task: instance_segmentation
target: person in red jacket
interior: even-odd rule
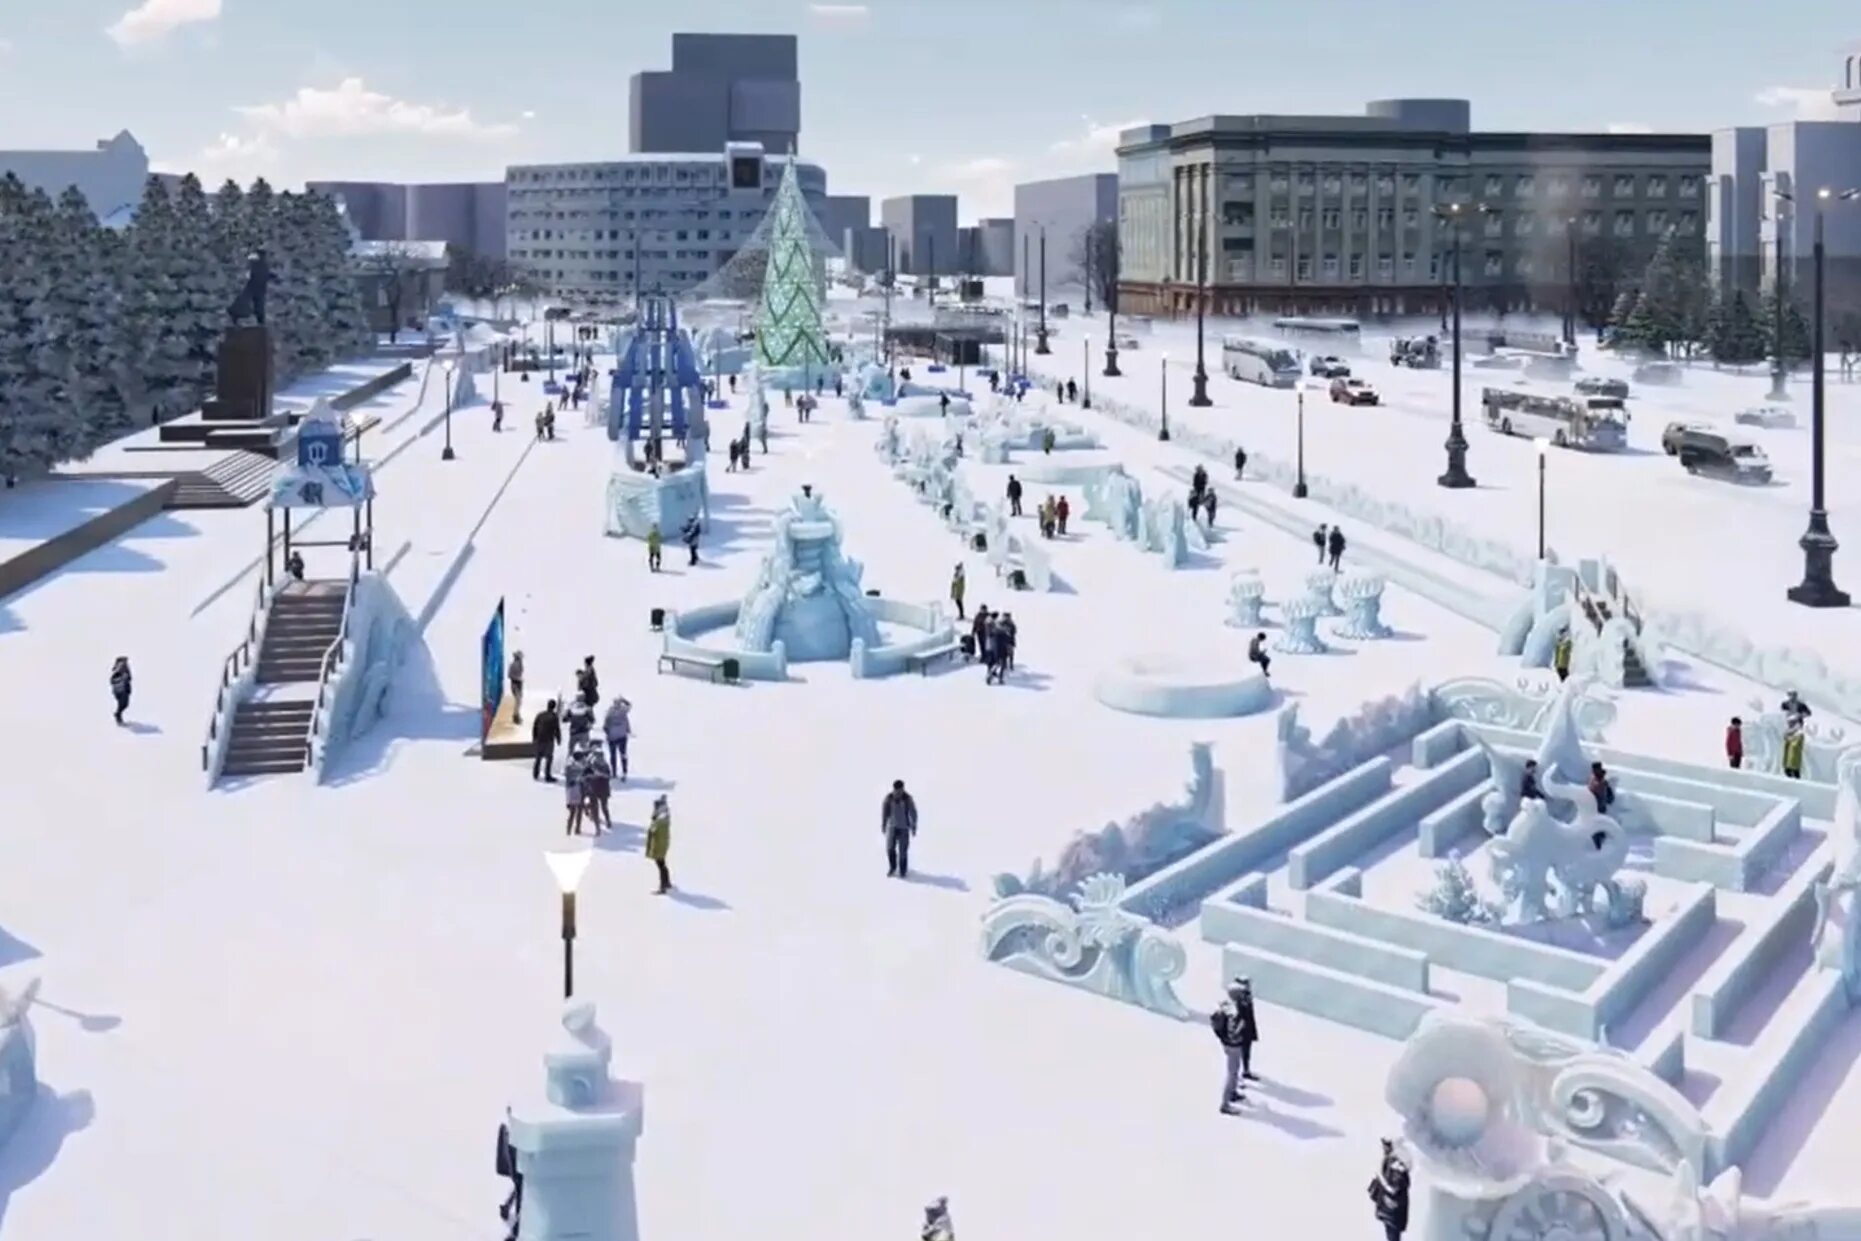
[[[1744,755],[1744,749],[1742,733],[1742,720],[1738,717],[1733,717],[1725,732],[1725,751],[1729,766],[1735,769],[1741,768]]]

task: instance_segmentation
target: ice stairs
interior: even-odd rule
[[[207,509],[247,507],[270,491],[275,460],[259,453],[241,450],[228,453],[203,470],[180,475],[177,488],[166,507],[170,509]]]
[[[300,772],[306,768],[309,729],[314,711],[313,692],[321,676],[324,658],[340,632],[347,588],[347,581],[307,581],[287,583],[275,597],[258,658],[253,692],[235,707],[222,776],[233,777]]]

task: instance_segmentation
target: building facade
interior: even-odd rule
[[[1861,316],[1861,196],[1844,201],[1841,192],[1861,186],[1861,47],[1847,53],[1831,97],[1838,119],[1831,121],[1792,121],[1766,126],[1722,129],[1711,134],[1711,166],[1708,196],[1708,256],[1712,273],[1722,288],[1738,288],[1754,295],[1772,289],[1780,270],[1800,301],[1806,302],[1813,278],[1813,247],[1817,214],[1822,216],[1825,238],[1825,300],[1842,324],[1842,335],[1861,334],[1861,322],[1849,325],[1849,316]],[[1825,188],[1831,192],[1825,201],[1818,193]]]
[[[1010,217],[979,218],[977,225],[980,247],[979,267],[976,274],[984,276],[1011,276],[1016,274],[1016,222]]]
[[[97,142],[93,151],[0,151],[0,175],[13,174],[28,188],[38,188],[56,200],[68,187],[76,186],[100,221],[132,214],[141,199],[150,170],[146,152],[127,130],[111,138]]]
[[[727,146],[714,153],[636,155],[599,163],[512,166],[507,172],[507,255],[514,268],[553,296],[573,300],[609,299],[642,291],[678,292],[699,284],[723,267],[755,230],[772,201],[786,163],[752,142]],[[797,178],[804,198],[818,219],[825,195],[827,174],[817,164],[797,163]]]
[[[757,143],[773,155],[797,152],[800,127],[800,91],[796,37],[789,35],[674,33],[671,70],[634,73],[630,80],[630,151],[635,154],[677,154],[718,150],[733,142]]]
[[[851,271],[874,276],[887,270],[893,236],[885,227],[869,226],[850,230],[847,234],[846,258]]]
[[[957,216],[957,198],[953,195],[912,195],[883,199],[881,205],[881,224],[895,240],[899,273],[915,275],[941,275],[957,273],[960,261]]]
[[[1020,184],[1014,188],[1014,235],[1032,240],[1034,260],[1027,275],[1028,287],[1018,289],[1024,297],[1037,296],[1040,278],[1038,249],[1043,232],[1046,238],[1046,285],[1050,294],[1058,289],[1084,289],[1085,282],[1083,237],[1093,225],[1118,220],[1119,175],[1105,172]]]
[[[822,200],[819,223],[826,236],[845,255],[849,251],[848,231],[868,228],[872,222],[871,199],[866,196],[842,195],[827,195]]]
[[[476,183],[401,184],[374,182],[309,182],[307,188],[339,198],[362,240],[391,242],[440,241],[485,258],[506,257],[507,189],[504,181]]]
[[[1135,312],[1178,313],[1194,306],[1200,274],[1210,309],[1220,313],[1348,314],[1362,317],[1437,313],[1447,304],[1457,234],[1467,306],[1492,311],[1563,310],[1572,297],[1572,269],[1605,262],[1626,276],[1639,271],[1656,243],[1669,232],[1703,241],[1709,135],[1499,133],[1471,131],[1469,104],[1458,100],[1390,100],[1371,103],[1363,116],[1215,116],[1124,131],[1119,146],[1120,305]]]

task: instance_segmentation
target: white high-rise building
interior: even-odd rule
[[[0,177],[10,172],[30,188],[39,188],[56,200],[68,187],[76,186],[100,221],[130,216],[141,199],[150,169],[146,152],[128,130],[96,143],[94,151],[26,150],[0,152]]]

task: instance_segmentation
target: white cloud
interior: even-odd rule
[[[940,164],[934,168],[926,188],[928,192],[958,194],[960,214],[966,217],[1012,215],[1013,192],[1020,170],[1013,161],[998,156],[982,156]]]
[[[917,154],[909,154],[906,161],[913,167],[919,166],[922,162],[922,156]]]
[[[277,148],[265,135],[249,136],[222,132],[215,140],[195,156],[194,166],[204,174],[231,176],[239,180],[248,179],[257,172],[276,167],[279,153]]]
[[[1142,119],[1131,119],[1108,124],[1099,124],[1089,117],[1082,117],[1083,128],[1081,134],[1053,142],[1049,148],[1052,153],[1072,161],[1091,159],[1109,160],[1114,154],[1120,133],[1124,130],[1149,123]]]
[[[537,114],[535,110],[523,110],[520,115],[520,119],[525,120],[534,120]]]
[[[1830,89],[1781,86],[1773,86],[1760,91],[1754,96],[1755,102],[1763,106],[1790,110],[1793,120],[1830,120],[1839,119]]]
[[[1147,30],[1156,28],[1161,22],[1161,15],[1156,8],[1146,4],[1132,4],[1124,7],[1116,14],[1116,21],[1122,28],[1134,30]]]
[[[840,22],[863,22],[870,16],[870,7],[864,4],[840,3],[811,3],[806,6],[809,15],[820,20]]]
[[[1610,122],[1605,129],[1608,134],[1651,134],[1655,131],[1652,126],[1639,122]]]
[[[330,89],[306,86],[281,103],[245,106],[234,109],[262,135],[296,139],[350,137],[395,134],[471,140],[503,138],[517,131],[513,124],[479,122],[466,108],[406,101],[367,88],[360,77],[347,77]]]
[[[126,12],[106,29],[106,34],[120,46],[126,47],[158,41],[176,29],[188,25],[214,21],[222,15],[222,0],[145,0]]]

